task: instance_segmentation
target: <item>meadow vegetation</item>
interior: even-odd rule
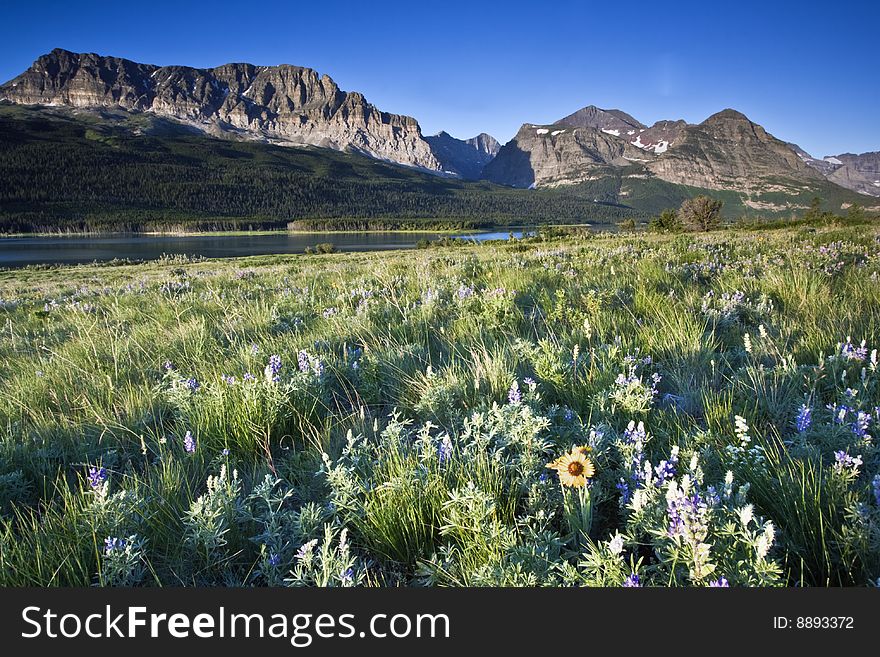
[[[695,233],[595,236],[581,230],[505,242],[380,254],[321,254],[212,261],[169,258],[153,263],[0,271],[0,585],[64,585],[395,586],[399,585],[782,586],[877,585],[880,577],[880,457],[873,437],[879,424],[880,228],[872,224]]]

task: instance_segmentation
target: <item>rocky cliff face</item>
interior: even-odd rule
[[[774,187],[785,194],[789,185],[823,179],[822,175],[810,167],[788,146],[735,110],[727,109],[708,118],[703,123],[684,127],[679,138],[662,153],[647,164],[647,169],[660,178],[669,182],[711,189],[740,191],[747,194],[770,191]]]
[[[574,128],[588,128],[597,129],[612,135],[620,137],[633,136],[637,134],[640,129],[644,129],[646,126],[621,110],[613,109],[601,109],[593,105],[589,105],[561,119],[555,123]]]
[[[479,179],[484,168],[495,156],[500,148],[500,144],[490,135],[483,133],[466,140],[459,140],[444,132],[424,138],[429,144],[434,155],[440,163],[443,171],[452,174],[471,180]]]
[[[188,123],[219,136],[265,139],[284,144],[305,144],[359,152],[378,158],[435,171],[442,169],[414,118],[379,111],[359,93],[341,91],[332,79],[311,69],[287,65],[266,67],[247,64],[228,64],[210,69],[198,69],[180,66],[161,67],[93,54],[79,54],[57,49],[37,59],[27,71],[0,87],[0,99],[21,104],[58,105],[85,108],[120,108],[131,111],[149,112]]]
[[[840,185],[861,193],[873,196],[880,196],[880,152],[869,152],[857,155],[848,153],[826,157],[825,161],[834,163],[837,167],[827,176],[830,180]]]
[[[649,128],[619,111],[600,110],[590,106],[552,125],[542,126],[524,125],[513,140],[504,146],[484,172],[485,177],[495,182],[521,187],[572,184],[607,175],[610,167],[616,167],[618,175],[635,178],[654,177],[672,183],[708,189],[737,191],[746,194],[794,191],[800,184],[823,179],[821,174],[806,164],[789,146],[775,138],[739,112],[727,110],[715,114],[699,125],[690,125],[683,121],[660,121]]]
[[[573,128],[558,124],[545,126],[524,124],[513,139],[503,146],[496,157],[484,169],[484,177],[491,181],[518,187],[549,186],[582,182],[606,175],[610,166],[624,166],[634,161],[644,160],[642,151],[628,142],[599,129],[588,127]]]

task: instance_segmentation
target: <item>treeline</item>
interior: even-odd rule
[[[173,128],[157,134],[134,135],[126,124],[98,124],[19,107],[0,107],[0,232],[123,231],[171,230],[178,227],[190,230],[239,230],[281,228],[304,220],[310,229],[393,228],[476,228],[491,224],[612,221],[639,214],[623,206],[596,203],[576,190],[516,190],[483,183],[470,183],[431,175],[358,156],[321,149],[295,149],[248,142],[229,142]]]
[[[336,218],[326,219],[308,219],[292,221],[287,224],[286,229],[293,231],[370,231],[393,230],[473,230],[490,228],[506,222],[500,221],[491,222],[486,220],[429,218],[419,219],[380,218],[368,219]]]

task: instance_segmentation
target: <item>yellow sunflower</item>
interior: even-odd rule
[[[582,487],[586,485],[588,479],[592,478],[595,474],[595,468],[593,463],[587,456],[588,448],[575,447],[571,452],[560,457],[548,464],[546,467],[557,471],[560,481],[563,486],[575,487]]]

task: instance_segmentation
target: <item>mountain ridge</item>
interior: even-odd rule
[[[283,144],[308,145],[358,152],[396,163],[438,172],[443,168],[423,138],[418,122],[412,117],[379,111],[358,92],[343,92],[330,77],[308,68],[284,64],[276,66],[259,66],[243,63],[230,63],[211,68],[141,64],[123,58],[55,49],[37,59],[29,69],[0,87],[0,98],[19,104],[64,105],[83,108],[102,107],[153,113],[188,123],[217,136],[259,139]]]

